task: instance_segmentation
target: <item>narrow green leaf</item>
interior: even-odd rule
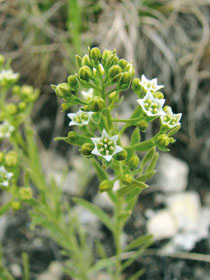
[[[135,180],[139,181],[144,182],[151,178],[156,174],[156,170],[152,170],[152,171],[146,173],[140,176]]]
[[[155,168],[159,155],[159,154],[157,151],[153,156],[146,170],[146,172],[150,172]]]
[[[95,167],[98,177],[100,181],[106,180],[108,179],[108,175],[106,171],[105,170],[97,160],[93,159],[92,162],[94,167]]]
[[[137,144],[130,146],[130,148],[136,151],[140,151],[144,152],[145,151],[149,151],[154,145],[155,147],[155,143],[154,139],[149,139],[151,140],[147,140],[138,144]]]
[[[91,273],[99,271],[106,268],[107,269],[115,265],[115,261],[114,263],[113,259],[107,258],[108,259],[104,259],[97,261],[95,265],[93,266],[92,267],[89,271]]]
[[[153,237],[152,235],[143,235],[145,236],[141,236],[134,240],[128,245],[126,247],[124,250],[125,252],[133,249],[138,247],[142,245],[146,242],[148,241],[152,241]]]
[[[133,132],[131,136],[131,145],[134,145],[140,143],[140,131],[138,127],[136,127]]]
[[[139,270],[131,276],[128,280],[136,280],[140,278],[145,272],[145,269],[141,269]]]
[[[173,135],[178,132],[181,127],[180,123],[179,125],[169,131],[168,134],[169,137]]]
[[[140,168],[143,169],[144,167],[148,162],[149,161],[151,160],[153,156],[156,151],[156,147],[153,147],[152,149],[148,151],[144,157],[141,162]]]
[[[74,198],[73,201],[82,206],[88,210],[96,216],[97,216],[100,221],[111,231],[114,231],[114,227],[111,221],[109,216],[102,210],[96,206],[85,200],[80,198]]]

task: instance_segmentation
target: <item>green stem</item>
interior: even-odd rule
[[[139,116],[138,118],[126,119],[120,119],[112,118],[112,121],[115,122],[131,122],[140,120]]]

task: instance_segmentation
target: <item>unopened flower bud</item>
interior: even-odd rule
[[[171,114],[172,112],[172,110],[170,106],[167,105],[163,107],[163,111],[168,114]]]
[[[128,71],[131,76],[132,79],[135,73],[135,71],[133,65],[130,63],[128,63],[125,69],[127,71]]]
[[[99,48],[95,47],[91,49],[90,52],[90,57],[93,61],[94,59],[94,62],[98,62],[101,57],[101,52]]]
[[[128,174],[124,174],[126,175],[123,175],[122,179],[121,179],[123,184],[127,184],[125,185],[132,183],[133,179],[132,175]]]
[[[99,190],[102,192],[110,191],[113,187],[113,182],[108,180],[105,180],[101,182],[99,186]]]
[[[56,89],[55,92],[56,90],[56,95],[61,98],[63,98],[68,95],[70,94],[70,89],[71,91],[70,85],[67,83],[63,83],[59,84],[57,87],[56,85]]]
[[[6,112],[9,114],[14,115],[17,111],[17,106],[15,104],[11,103],[10,103],[6,105]]]
[[[130,158],[128,163],[130,168],[132,169],[136,169],[138,167],[139,163],[139,161],[140,161],[138,156],[135,154],[130,157],[132,158]]]
[[[113,65],[109,70],[109,77],[113,80],[111,81],[117,82],[121,79],[121,75],[119,75],[122,71],[121,67],[118,65]]]
[[[140,79],[138,78],[134,78],[132,82],[132,90],[136,93],[141,92],[141,88],[142,88],[140,84]]]
[[[91,78],[93,74],[91,68],[87,66],[84,66],[80,68],[79,72],[79,76],[81,79],[86,81],[87,82],[88,82],[90,78]]]
[[[173,137],[169,137],[169,140],[171,144],[175,143],[176,141]]]
[[[83,56],[81,60],[81,66],[91,66],[91,64],[89,56],[87,54]]]
[[[68,79],[68,84],[69,84],[71,89],[76,91],[78,88],[78,80],[76,75],[69,75],[67,81]]]
[[[2,163],[4,159],[4,153],[2,152],[0,152],[0,163]]]
[[[156,98],[160,99],[164,99],[164,94],[162,92],[158,91],[159,92],[153,92],[153,96]]]
[[[119,82],[119,86],[121,89],[125,89],[124,90],[129,88],[131,81],[131,75],[127,72],[125,72],[121,74],[121,78]]]
[[[19,192],[21,200],[27,201],[28,200],[32,199],[33,194],[31,188],[27,187],[22,187]]]
[[[76,132],[74,131],[70,131],[67,136],[70,141],[73,142],[76,140],[77,140],[78,136]]]
[[[116,97],[120,95],[117,93],[119,92],[115,91],[113,92],[108,96],[110,101],[114,100],[112,99],[116,100],[119,99]]]
[[[158,136],[157,135],[156,141],[157,145],[165,147],[169,145],[170,143],[170,139],[166,134],[162,134]]]
[[[75,56],[76,62],[79,68],[81,67],[82,63],[82,58],[78,55]]]
[[[119,66],[123,69],[127,66],[128,62],[124,59],[120,59],[118,65],[119,63]]]
[[[99,64],[99,71],[101,76],[103,76],[105,73],[104,69],[102,64]]]
[[[104,62],[112,55],[112,51],[105,49],[102,55],[102,61]]]
[[[11,204],[12,209],[15,211],[19,210],[21,207],[21,203],[18,201],[12,201]]]
[[[128,154],[126,150],[122,150],[122,151],[118,153],[115,155],[115,159],[119,161],[122,161],[126,159]]]
[[[69,109],[72,105],[71,103],[63,103],[62,105],[61,103],[62,110],[65,111]]]
[[[144,120],[142,120],[138,122],[138,126],[141,131],[145,132],[148,126],[148,122]]]
[[[93,155],[91,153],[94,148],[94,145],[90,143],[86,143],[82,145],[80,151],[83,155],[88,156]]]
[[[5,157],[5,162],[6,166],[11,167],[16,165],[17,163],[17,153],[15,151],[11,151],[7,153]]]
[[[26,103],[23,101],[21,101],[18,105],[18,109],[21,111],[25,110],[26,108]]]
[[[14,87],[13,85],[12,92],[14,94],[19,94],[21,91],[21,87],[17,85],[15,85]]]
[[[94,96],[90,101],[88,105],[89,110],[95,112],[101,111],[105,106],[105,103],[103,99],[97,96]]]

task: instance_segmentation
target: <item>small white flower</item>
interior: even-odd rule
[[[94,151],[93,149],[92,154],[96,154],[95,155],[104,157],[107,161],[110,161],[114,155],[122,151],[123,149],[123,148],[117,145],[118,135],[115,135],[111,137],[108,135],[105,129],[103,129],[102,136],[98,138],[91,138],[91,139],[95,146]]]
[[[82,97],[87,101],[90,101],[93,97],[94,92],[93,88],[91,88],[87,91],[81,91],[81,93]]]
[[[162,124],[168,126],[166,127],[172,128],[178,126],[180,124],[180,120],[182,116],[182,114],[181,113],[175,114],[173,113],[171,108],[167,106],[167,108],[166,115],[160,117],[161,121]]]
[[[0,166],[0,185],[6,187],[8,187],[9,183],[9,179],[13,176],[13,173],[7,172],[5,168],[3,167],[5,166]]]
[[[137,101],[141,107],[144,112],[145,112],[147,116],[158,116],[165,115],[165,113],[162,109],[163,105],[165,101],[165,99],[161,99],[155,98],[151,92],[149,91],[148,90],[144,98],[142,99],[138,99]]]
[[[148,79],[143,75],[142,74],[140,84],[147,92],[148,90],[152,92],[155,91],[157,91],[164,87],[164,85],[158,85],[157,82],[157,78],[155,78],[151,80]]]
[[[79,126],[86,125],[89,123],[91,117],[94,112],[87,112],[79,110],[77,113],[70,113],[66,115],[71,119],[71,120],[69,124],[71,126],[75,125]]]
[[[0,123],[0,138],[9,138],[11,134],[14,130],[14,128],[8,121],[4,121],[1,125]]]
[[[6,70],[2,70],[0,73],[0,84],[8,83],[12,83],[16,82],[19,76],[19,74],[17,73],[15,73],[10,69]]]

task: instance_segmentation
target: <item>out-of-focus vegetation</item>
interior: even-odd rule
[[[0,51],[8,57],[13,59],[15,69],[19,70],[27,82],[43,88],[43,98],[39,105],[44,105],[49,97],[49,83],[53,81],[60,82],[64,80],[68,72],[74,72],[75,66],[74,57],[75,53],[83,54],[87,46],[97,45],[101,48],[117,49],[119,54],[134,62],[134,66],[140,73],[144,73],[150,77],[157,76],[167,89],[170,100],[178,111],[184,112],[184,127],[179,137],[183,145],[190,147],[196,156],[196,151],[201,150],[200,159],[205,166],[209,166],[209,131],[201,126],[201,123],[209,127],[209,109],[210,101],[208,89],[210,74],[208,66],[210,60],[209,37],[209,0],[180,1],[176,0],[165,1],[161,0],[142,0],[122,1],[112,0],[108,1],[102,0],[61,0],[55,1],[51,0],[45,1],[35,0],[0,1],[0,32],[1,36]]]

